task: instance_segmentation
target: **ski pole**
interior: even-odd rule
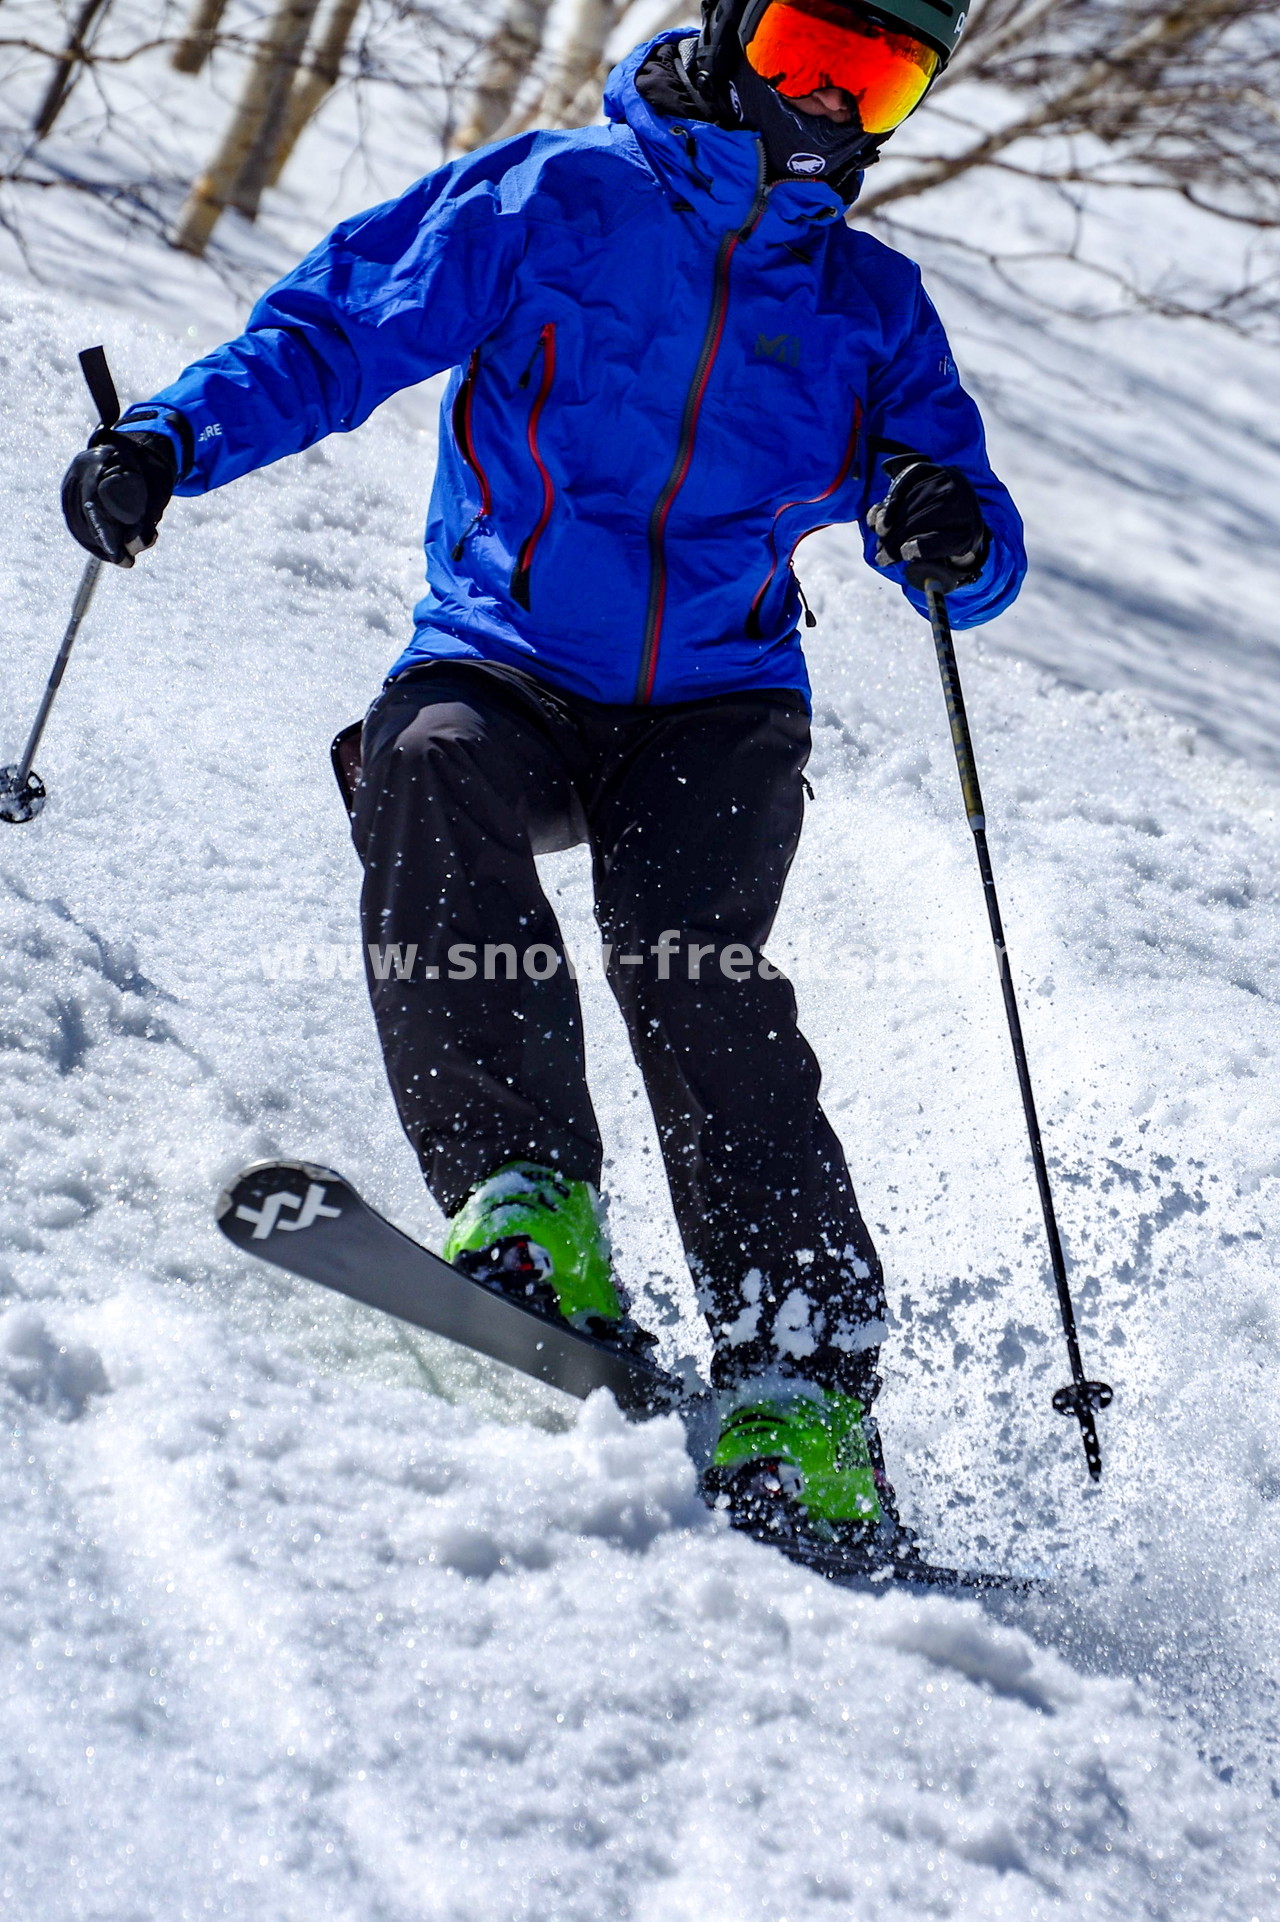
[[[92,556],[84,567],[63,638],[20,761],[0,769],[0,819],[12,825],[30,821],[44,807],[46,789],[31,767],[76,638],[89,607],[104,562]],[[120,404],[102,345],[81,351],[79,360],[103,429],[112,427],[120,415]]]
[[[1072,1381],[1053,1395],[1053,1409],[1064,1415],[1075,1415],[1079,1422],[1089,1474],[1096,1481],[1101,1475],[1101,1456],[1094,1415],[1111,1404],[1114,1392],[1108,1384],[1085,1379],[1072,1299],[1033,1094],[1022,1029],[986,837],[985,817],[946,603],[950,584],[925,562],[915,562],[907,578],[925,591],[965,810],[973,835],[997,962],[1071,1371]]]

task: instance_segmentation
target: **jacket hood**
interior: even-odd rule
[[[659,35],[635,48],[609,75],[604,94],[604,111],[610,122],[629,127],[650,166],[674,197],[716,228],[745,225],[764,187],[765,167],[762,137],[754,131],[725,128],[703,120],[671,118],[654,109],[637,87],[637,76],[656,48],[690,38],[692,28],[678,28]],[[767,190],[769,211],[788,225],[825,223],[845,212],[845,202],[822,181],[775,181]]]

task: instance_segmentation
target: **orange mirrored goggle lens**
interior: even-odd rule
[[[772,0],[760,16],[744,49],[752,69],[786,99],[800,98],[824,88],[838,87],[851,97],[865,133],[887,132],[896,127],[918,104],[938,69],[939,56],[933,49],[909,35],[892,33],[828,0]]]

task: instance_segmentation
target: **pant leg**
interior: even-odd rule
[[[721,1389],[766,1373],[871,1396],[885,1309],[879,1263],[860,1213],[839,1144],[818,1103],[820,1070],[799,1029],[793,987],[760,956],[774,920],[803,821],[802,773],[809,751],[809,719],[799,698],[782,693],[733,696],[656,711],[630,724],[628,751],[616,758],[588,799],[601,934],[613,946],[610,975],[655,1112],[677,1218],[715,1342],[714,1382]]]
[[[533,855],[585,839],[585,825],[572,780],[574,728],[552,699],[542,704],[481,667],[443,663],[393,681],[374,704],[364,722],[361,777],[353,813],[353,837],[365,868],[362,915],[368,983],[386,1065],[403,1126],[422,1164],[429,1187],[447,1214],[457,1210],[471,1186],[511,1159],[526,1158],[562,1168],[570,1177],[600,1180],[601,1143],[586,1085],[580,1010],[557,922],[538,879]]]

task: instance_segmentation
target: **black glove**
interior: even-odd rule
[[[171,497],[176,476],[176,460],[171,443],[163,434],[122,432],[100,428],[92,435],[88,448],[74,457],[63,478],[61,499],[65,522],[75,539],[96,558],[130,568],[137,554],[154,544],[158,536],[158,522]]]
[[[918,455],[896,456],[884,464],[892,482],[886,498],[868,511],[867,522],[879,539],[875,563],[881,567],[906,561],[908,582],[920,586],[926,574],[941,581],[946,591],[978,579],[991,541],[976,492],[960,468],[937,465]]]

